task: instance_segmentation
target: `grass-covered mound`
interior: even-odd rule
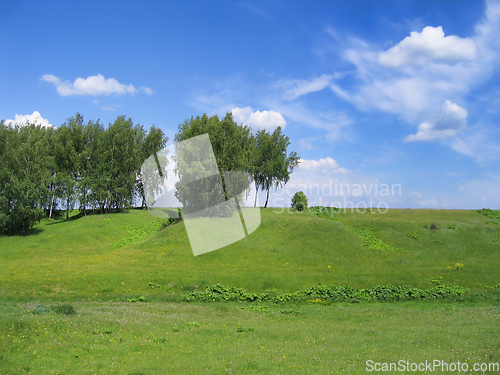
[[[422,289],[431,287],[430,278],[441,277],[444,284],[486,290],[500,284],[500,221],[474,211],[456,210],[390,210],[386,213],[332,213],[333,221],[310,212],[300,213],[271,208],[262,210],[262,222],[259,228],[247,238],[223,248],[194,258],[183,221],[169,225],[168,219],[158,219],[141,210],[73,218],[69,221],[41,222],[29,236],[0,237],[0,297],[22,299],[41,298],[70,298],[113,299],[131,296],[145,296],[149,299],[178,295],[186,291],[202,290],[209,285],[220,284],[238,287],[256,293],[274,290],[280,293],[292,293],[318,284],[350,286],[361,290],[382,285],[390,286],[405,285]]]

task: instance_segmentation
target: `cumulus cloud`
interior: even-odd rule
[[[254,129],[274,130],[275,128],[279,126],[284,129],[286,125],[286,121],[280,113],[272,110],[257,111],[253,111],[251,107],[248,106],[243,108],[236,107],[231,110],[234,118],[238,123],[242,123],[249,126]]]
[[[58,77],[49,74],[45,74],[40,79],[40,80],[54,84],[58,93],[62,96],[83,95],[89,95],[93,96],[114,94],[118,95],[129,94],[135,94],[138,90],[131,84],[128,85],[119,83],[116,79],[112,78],[106,79],[103,75],[99,74],[95,76],[90,76],[86,78],[78,78],[72,83],[68,81],[63,81]],[[151,88],[141,88],[148,94],[152,93]]]
[[[323,170],[326,169],[335,169],[339,168],[339,166],[335,160],[329,157],[326,158],[317,160],[300,159],[299,164],[299,169],[303,171]]]
[[[418,125],[418,133],[407,136],[404,140],[407,142],[422,141],[430,142],[450,138],[455,136],[466,127],[466,121],[468,114],[467,110],[448,100],[443,103],[441,112],[435,115],[432,122],[423,122]]]
[[[400,119],[416,126],[416,133],[405,138],[405,141],[434,141],[441,140],[455,150],[467,155],[478,158],[479,153],[484,154],[481,149],[473,147],[473,138],[460,135],[466,130],[467,106],[468,93],[489,79],[500,62],[500,3],[487,0],[484,18],[476,25],[473,34],[466,38],[453,35],[446,36],[442,27],[427,26],[420,32],[414,31],[390,48],[382,50],[379,46],[353,38],[346,38],[348,45],[341,56],[355,67],[353,80],[341,84],[332,81],[330,87],[339,97],[353,104],[363,111],[380,111],[396,115]],[[459,110],[451,105],[458,102],[463,103]],[[496,152],[493,146],[488,153],[493,156]]]
[[[20,125],[33,124],[48,128],[49,127],[53,127],[53,125],[49,123],[48,119],[44,119],[38,111],[34,111],[31,115],[20,115],[16,114],[14,120],[8,119],[5,122],[6,125],[8,125],[12,126],[16,124]]]
[[[421,33],[415,31],[395,46],[379,54],[378,59],[379,64],[388,67],[398,67],[408,65],[423,65],[432,62],[455,63],[474,60],[477,55],[477,48],[475,42],[469,38],[461,38],[454,35],[446,36],[441,26],[437,27],[428,26],[423,29]]]

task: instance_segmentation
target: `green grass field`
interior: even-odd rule
[[[390,210],[386,213],[337,213],[332,220],[308,214],[272,209],[262,209],[262,226],[245,239],[219,250],[193,257],[183,221],[166,226],[167,220],[155,218],[141,210],[105,215],[73,216],[71,221],[41,222],[30,234],[0,238],[0,374],[34,373],[39,374],[154,374],[177,373],[238,374],[367,373],[364,362],[433,361],[500,362],[500,221],[482,215],[475,211],[443,210]],[[260,293],[271,290],[277,294],[297,291],[320,284],[351,286],[358,289],[405,284],[422,289],[430,289],[437,278],[447,285],[457,285],[471,289],[468,296],[457,300],[394,302],[328,303],[319,299],[295,303],[181,303],[184,291],[198,291],[218,283]],[[47,307],[69,302],[76,310],[76,315],[58,314]],[[131,303],[139,297],[147,302]]]

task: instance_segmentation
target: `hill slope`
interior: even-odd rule
[[[445,283],[481,289],[500,284],[500,221],[486,217],[474,211],[440,210],[390,210],[386,213],[338,213],[333,220],[318,217],[310,213],[287,212],[280,209],[262,209],[262,223],[258,230],[246,238],[225,248],[195,257],[192,254],[183,221],[163,228],[166,220],[158,219],[141,210],[76,218],[66,221],[42,222],[30,236],[0,237],[0,297],[17,299],[44,298],[80,298],[103,299],[137,295],[159,297],[187,290],[201,289],[205,286],[218,283],[240,287],[257,292],[265,290],[294,291],[320,283],[343,285],[365,288],[381,285],[407,284],[423,288],[429,288],[429,278],[441,276]],[[370,250],[374,241],[388,245],[386,250]],[[464,264],[460,271],[455,268],[456,263]]]

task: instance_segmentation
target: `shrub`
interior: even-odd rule
[[[490,209],[484,208],[480,210],[477,210],[477,212],[486,216],[493,219],[500,220],[500,213],[497,211],[492,210]]]
[[[439,229],[438,225],[433,222],[433,224],[432,222],[429,228],[429,230],[435,230]]]
[[[292,208],[293,208],[297,211],[303,211],[307,209],[308,205],[308,201],[306,195],[301,191],[300,191],[296,193],[295,194],[292,199]]]
[[[68,316],[76,314],[76,310],[72,305],[68,304],[61,304],[63,305],[53,306],[52,308],[55,313],[66,315]]]

